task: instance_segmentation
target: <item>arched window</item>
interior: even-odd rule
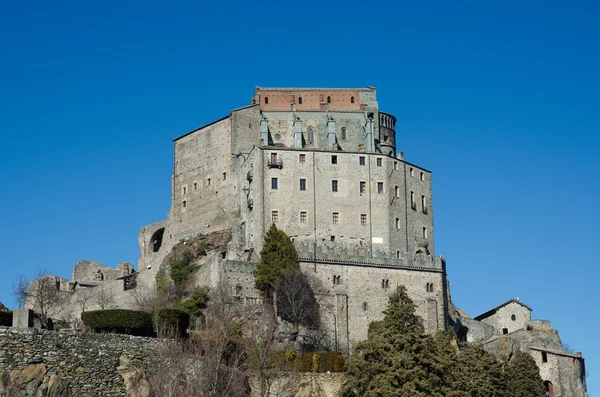
[[[265,97],[265,104],[268,104],[268,97]]]
[[[355,99],[354,96],[351,96],[351,103],[355,103]]]
[[[298,103],[301,104],[302,104],[302,97],[299,97],[298,99]]]
[[[331,103],[331,98],[329,95],[327,98],[327,103]]]
[[[347,138],[347,132],[345,127],[342,127],[341,132],[341,138],[342,140],[346,140]]]
[[[314,142],[314,132],[312,126],[309,126],[307,132],[307,136],[308,144],[311,144],[311,146]]]

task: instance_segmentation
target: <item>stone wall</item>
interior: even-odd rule
[[[146,368],[150,363],[148,356],[158,343],[157,339],[108,334],[94,334],[84,335],[65,332],[0,327],[0,372],[2,376],[0,387],[0,395],[11,395],[9,391],[12,387],[13,395],[26,396],[33,396],[40,391],[51,389],[55,395],[66,396],[126,396],[126,385],[118,369],[122,360],[126,360],[141,368]]]

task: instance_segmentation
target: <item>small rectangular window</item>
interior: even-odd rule
[[[388,142],[389,140],[389,136],[385,135],[384,136],[384,142]]]
[[[414,192],[412,191],[410,192],[410,196],[411,208],[414,210],[416,210],[416,205],[415,201]]]
[[[335,242],[335,236],[333,235],[330,236],[330,241],[333,242]]]
[[[300,179],[300,190],[302,191],[306,191],[306,179]]]
[[[334,224],[338,224],[339,222],[339,213],[337,212],[333,212],[332,217],[332,223]]]
[[[546,363],[548,361],[547,357],[547,353],[545,352],[541,352],[542,356],[542,362]]]
[[[197,190],[197,182],[194,182],[193,184],[194,190]]]
[[[362,193],[366,193],[366,182],[364,181],[360,181],[359,186],[359,192]]]
[[[395,188],[395,197],[398,198],[400,197],[399,188],[400,187],[396,185]]]
[[[423,227],[423,238],[426,239],[428,238],[427,228],[425,227]]]
[[[303,212],[300,212],[300,222],[302,223],[306,223],[307,221],[307,213],[305,211],[301,211]]]
[[[185,185],[182,189],[182,193],[184,196],[187,192],[187,188]]]
[[[334,192],[338,192],[338,180],[332,180],[332,191]]]
[[[400,259],[401,257],[400,251],[396,251],[396,259]]]
[[[272,178],[271,181],[271,188],[275,190],[278,189],[278,178]]]
[[[400,222],[400,218],[396,218],[396,229],[400,229],[401,225]]]
[[[420,180],[423,181],[425,180],[424,173],[422,172],[420,172]]]
[[[211,186],[211,178],[207,178],[207,186]]]
[[[331,163],[333,164],[337,164],[337,155],[332,155],[331,158]]]
[[[421,202],[422,212],[426,214],[427,214],[427,208],[426,197],[423,195],[421,195]]]
[[[271,153],[271,162],[272,164],[276,164],[277,162],[277,153]]]
[[[359,165],[364,166],[365,164],[365,158],[364,156],[360,156],[359,159]]]
[[[384,192],[384,183],[382,182],[378,182],[377,184],[378,194],[383,194]]]
[[[360,220],[361,226],[366,226],[367,224],[367,214],[361,214],[360,216]]]
[[[304,154],[299,154],[299,163],[305,163],[306,161],[306,155]]]
[[[397,172],[398,168],[398,162],[394,162],[394,168]]]
[[[410,168],[410,176],[413,177],[414,177],[414,169],[412,168]]]
[[[183,208],[186,208],[187,204],[187,201],[185,200],[183,200],[182,205]]]
[[[272,222],[274,223],[278,222],[278,211],[272,211]]]
[[[377,158],[376,163],[378,167],[381,167],[382,165],[382,158]]]
[[[225,181],[227,177],[227,176],[226,172],[223,172],[223,181]]]

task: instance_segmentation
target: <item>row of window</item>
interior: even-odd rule
[[[381,282],[381,288],[384,289],[389,289],[390,287],[390,283],[389,279],[382,279]],[[332,277],[333,285],[341,285],[341,276],[339,275],[335,275]],[[434,292],[434,284],[432,283],[426,283],[426,292]],[[365,306],[367,302],[364,302],[363,306]]]
[[[192,187],[194,191],[198,191],[199,183],[197,182],[193,182]],[[182,195],[186,195],[188,191],[188,186],[186,185],[182,187]],[[206,181],[206,185],[207,187],[211,186],[212,181],[211,178],[207,178]],[[227,180],[227,173],[223,172],[222,176],[222,180],[225,181]]]
[[[301,96],[299,96],[298,99],[298,104],[303,104],[303,100]],[[350,103],[355,103],[355,98],[356,97],[352,96],[350,98]],[[265,96],[264,101],[265,104],[269,104],[269,100],[267,96]],[[324,102],[324,95],[322,94],[320,94],[320,101],[323,102]],[[332,99],[331,100],[331,96],[327,96],[327,103],[331,103]],[[294,96],[292,93],[292,103],[294,100]]]
[[[335,225],[339,224],[340,220],[339,212],[332,212],[332,223]],[[299,218],[300,223],[307,223],[307,211],[300,211]],[[279,220],[279,211],[273,210],[272,213],[272,222],[277,223]],[[363,227],[367,225],[367,214],[360,214],[360,223]]]

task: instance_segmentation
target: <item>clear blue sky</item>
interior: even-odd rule
[[[516,296],[534,308],[533,317],[551,320],[567,344],[587,357],[589,394],[600,393],[598,297],[598,239],[600,178],[598,152],[600,148],[600,7],[592,2],[392,2],[210,2],[63,2],[19,1],[0,4],[0,231],[0,301],[14,308],[10,292],[13,279],[22,272],[31,277],[39,267],[70,279],[72,265],[80,259],[92,259],[112,267],[125,260],[135,264],[138,257],[137,234],[141,226],[165,218],[170,203],[171,139],[227,114],[230,109],[248,104],[255,86],[378,87],[379,108],[397,115],[398,150],[404,151],[406,159],[433,171],[436,250],[447,259],[453,301],[473,316]]]

